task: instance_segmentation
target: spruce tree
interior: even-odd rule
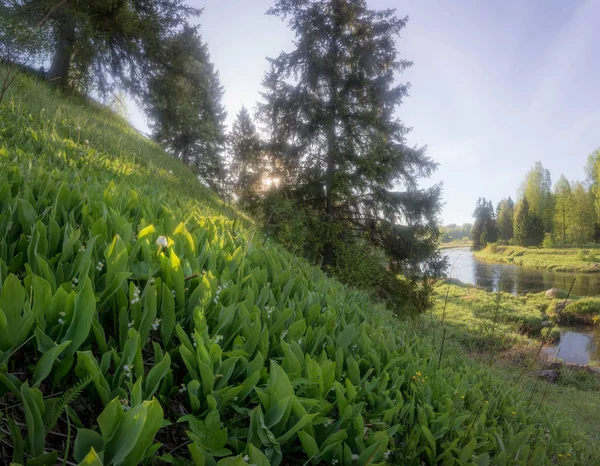
[[[161,66],[149,83],[150,97],[146,103],[146,110],[150,118],[154,139],[162,145],[176,157],[192,167],[203,181],[214,189],[218,189],[223,175],[222,153],[226,142],[224,121],[226,116],[221,100],[223,93],[218,74],[210,60],[206,44],[201,39],[196,27],[186,26],[177,34],[162,43],[160,60]]]
[[[508,199],[504,199],[499,203],[497,211],[498,238],[504,241],[508,241],[512,239],[514,229],[513,225],[514,213],[514,203],[509,196]]]
[[[238,205],[243,208],[250,209],[256,205],[261,188],[262,177],[264,169],[260,140],[255,126],[246,108],[242,107],[235,120],[229,138],[229,146],[231,154],[230,173],[232,177],[232,188],[237,198]]]
[[[386,250],[392,266],[419,271],[422,263],[435,255],[438,232],[437,217],[440,207],[440,186],[419,190],[418,177],[429,176],[437,165],[425,155],[424,149],[408,146],[405,139],[408,130],[394,113],[408,92],[408,84],[396,84],[397,74],[412,64],[399,57],[395,40],[406,24],[407,18],[397,18],[392,10],[375,11],[368,9],[365,0],[277,0],[269,13],[286,19],[296,36],[295,49],[270,60],[271,68],[265,79],[264,103],[260,107],[260,113],[269,135],[269,151],[281,173],[281,189],[289,193],[297,208],[310,209],[319,219],[315,241],[319,242],[319,254],[325,267],[334,266],[337,248],[354,238],[363,237]]]
[[[473,216],[475,220],[471,232],[473,244],[472,245],[473,250],[478,250],[484,248],[487,244],[496,242],[498,238],[498,231],[492,203],[484,198],[479,198],[474,211]]]
[[[53,50],[50,67],[46,78],[64,89],[74,84],[81,88],[93,88],[96,93],[107,93],[115,83],[142,98],[148,78],[152,73],[155,63],[155,51],[159,50],[163,41],[169,37],[182,26],[188,17],[198,15],[200,10],[187,6],[183,0],[133,0],[129,1],[95,0],[63,1],[53,0],[13,0],[10,5],[10,14],[19,19],[23,29],[28,31],[26,35],[42,35],[53,40]]]

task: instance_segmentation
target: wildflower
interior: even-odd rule
[[[359,457],[359,455],[355,454],[351,454],[353,455],[351,457],[352,461],[357,461]]]
[[[197,343],[195,334],[194,333],[191,337],[193,341],[193,346],[196,347],[197,347]]]
[[[89,145],[89,140],[85,139],[84,142],[85,145]]]
[[[301,345],[302,343],[302,338],[299,338],[297,343],[299,344],[297,345]]]
[[[331,419],[329,419],[329,420],[325,422],[325,426],[328,427],[332,425],[333,424],[333,420]]]
[[[352,351],[356,351],[357,347],[357,344],[354,344],[352,347]]]
[[[67,315],[66,314],[64,311],[60,311],[62,312],[59,312],[59,315],[63,317]]]
[[[327,307],[323,307],[321,311],[323,313],[325,313],[327,311]]]
[[[513,411],[511,414],[513,415],[511,416],[515,416],[516,414],[517,413]]]
[[[179,393],[183,393],[187,391],[187,387],[182,382],[181,387],[179,390]]]
[[[213,342],[218,344],[219,342],[223,340],[223,336],[221,335],[216,335],[213,340],[213,341],[215,341]]]
[[[126,376],[131,379],[132,377],[132,370],[134,366],[133,367],[133,363],[131,366],[127,365],[124,365],[123,368]]]
[[[176,291],[175,290],[171,290],[172,296],[175,297],[176,295]]]
[[[421,372],[418,371],[417,370],[416,375],[420,377],[421,376]]]
[[[236,396],[236,397],[233,398],[234,401],[236,401],[240,398]]]
[[[84,252],[86,250],[86,246],[84,245],[83,245],[79,248],[79,252]]]
[[[172,176],[173,172],[172,170],[168,170],[169,174],[171,174]]]
[[[464,399],[465,398],[463,394],[461,397],[461,399]]]
[[[383,458],[386,460],[388,460],[391,455],[391,450],[387,450],[383,455]]]
[[[288,332],[287,328],[286,330],[283,330],[281,334],[281,337],[282,339],[286,337],[288,333]]]
[[[128,329],[130,329],[134,327],[134,321],[130,321],[129,323],[128,321]]]
[[[7,231],[10,231],[11,227],[12,229],[13,222],[11,221],[9,221],[7,227]]]
[[[124,411],[126,411],[130,409],[129,402],[127,399],[120,399],[120,402],[122,407]]]
[[[150,277],[148,281],[149,284],[153,284],[155,283],[155,279],[154,277]]]
[[[59,324],[62,325],[63,325],[65,321],[61,318],[59,318],[58,321]]]
[[[250,458],[249,459],[249,455],[244,455],[242,459],[244,460],[242,461],[248,462]]]
[[[96,270],[101,272],[102,271],[104,267],[104,263],[101,261],[99,261],[96,266]]]
[[[157,318],[156,318],[152,325],[152,329],[155,331],[157,331],[161,322],[161,319]]]
[[[76,127],[77,131],[81,131],[81,126],[79,125]]]
[[[332,461],[332,465],[337,465],[339,461],[337,460],[339,459],[333,459]]]
[[[335,392],[335,386],[332,386],[330,390],[331,392]]]
[[[365,426],[363,432],[363,434],[365,438],[368,437],[369,432],[369,428]]]
[[[156,241],[157,245],[158,245],[161,247],[168,247],[168,241],[166,237],[164,236],[159,236],[157,240]]]
[[[214,377],[218,379],[223,377],[223,374],[218,374]]]

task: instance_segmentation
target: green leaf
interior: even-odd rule
[[[78,292],[75,298],[74,313],[71,323],[62,341],[70,340],[71,342],[64,353],[64,357],[70,357],[74,355],[87,338],[90,332],[94,315],[96,311],[96,302],[90,279],[86,276],[84,288]]]
[[[144,392],[144,397],[147,399],[151,398],[158,389],[160,383],[170,370],[171,360],[169,353],[166,353],[163,359],[159,363],[152,367],[145,379]]]
[[[79,466],[103,466],[103,463],[93,447],[90,451],[86,456],[79,464]]]
[[[93,450],[98,451],[102,451],[104,447],[104,440],[100,434],[92,430],[80,428],[74,443],[73,456],[76,461],[81,462]]]
[[[28,382],[25,382],[21,387],[21,393],[23,400],[23,405],[25,412],[26,421],[30,450],[34,457],[40,456],[44,453],[45,435],[43,418],[44,408],[43,395],[38,389],[29,387]]]
[[[249,446],[249,455],[250,459],[249,463],[258,466],[270,466],[270,463],[268,459],[258,448],[254,447],[251,443]]]
[[[69,339],[60,344],[49,349],[44,353],[43,353],[35,367],[34,372],[34,387],[38,388],[41,383],[51,372],[53,364],[59,355],[71,342]]]
[[[141,463],[145,453],[150,446],[151,446],[155,436],[162,424],[163,420],[163,412],[162,408],[157,400],[153,399],[152,401],[143,401],[142,406],[146,412],[146,415],[142,430],[134,447],[126,458],[123,464],[126,466],[136,466]]]
[[[318,445],[316,441],[310,434],[302,430],[298,432],[298,433],[302,446],[304,450],[310,458],[316,457],[319,453],[319,449]]]

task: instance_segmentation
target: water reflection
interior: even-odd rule
[[[600,292],[600,274],[580,274],[529,269],[513,265],[501,265],[484,262],[476,259],[468,248],[453,248],[442,251],[447,255],[450,264],[454,264],[450,276],[465,283],[473,284],[491,292],[499,290],[515,294],[543,291],[553,287],[568,290],[574,278],[576,278],[573,288],[572,294],[578,296],[597,296]]]
[[[558,345],[544,348],[543,352],[548,359],[552,360],[557,358],[568,362],[580,364],[587,364],[600,361],[600,332],[597,330],[593,330],[583,327],[560,328],[561,336],[560,341]]]

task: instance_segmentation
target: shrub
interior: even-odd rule
[[[543,248],[553,248],[555,245],[553,238],[551,233],[546,233],[543,240],[542,245]]]
[[[560,329],[559,329],[555,327],[544,327],[541,331],[541,338],[545,341],[551,343],[559,341],[560,339],[561,334],[560,333]]]
[[[495,254],[498,252],[498,244],[496,243],[490,243],[487,248],[490,253]]]
[[[582,249],[578,249],[577,253],[576,258],[578,261],[585,261],[586,259],[587,251]]]

